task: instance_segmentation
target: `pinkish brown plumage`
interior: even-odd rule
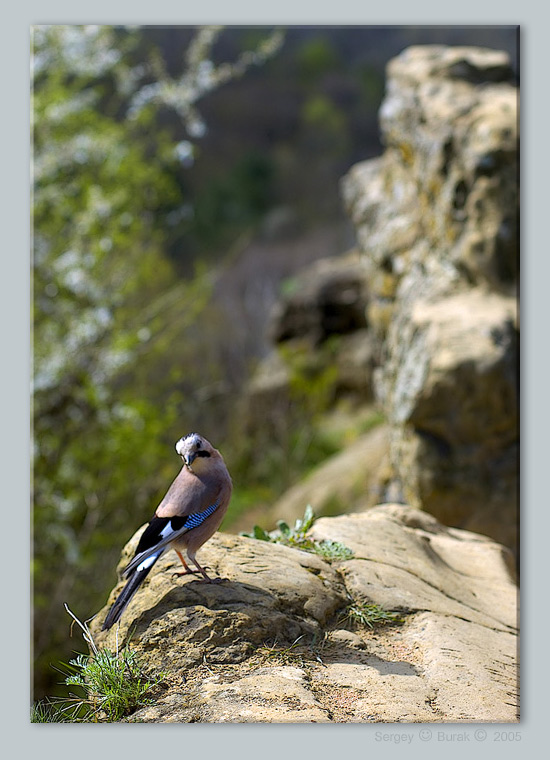
[[[110,609],[103,625],[103,630],[110,628],[120,617],[129,602],[155,563],[166,550],[174,548],[184,567],[183,575],[190,573],[200,573],[205,581],[213,582],[196,559],[196,552],[218,529],[228,508],[232,490],[231,479],[222,456],[205,438],[196,433],[191,433],[176,442],[176,450],[183,460],[183,467],[173,482],[141,537],[133,559],[124,570],[124,575],[130,579]],[[182,552],[186,552],[188,560],[196,566],[196,570],[189,569]]]

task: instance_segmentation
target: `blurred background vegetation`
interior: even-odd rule
[[[338,181],[353,163],[381,153],[376,114],[383,96],[385,62],[412,43],[483,44],[515,53],[514,32],[502,27],[345,27],[241,28],[38,26],[32,34],[33,248],[33,520],[34,698],[56,693],[58,679],[50,665],[69,658],[73,647],[63,601],[83,620],[98,611],[112,587],[121,547],[149,517],[180,467],[172,446],[182,434],[198,429],[223,451],[236,486],[225,530],[248,508],[271,500],[339,446],[337,436],[312,436],[316,419],[331,400],[331,371],[312,378],[298,374],[293,383],[294,395],[279,428],[255,438],[242,424],[241,398],[255,362],[268,351],[266,328],[269,311],[283,285],[304,263],[348,249],[354,241],[339,200]]]

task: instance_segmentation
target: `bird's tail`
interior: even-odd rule
[[[140,564],[136,569],[110,609],[102,626],[102,630],[108,630],[118,621],[126,607],[153,566],[164,551],[164,550],[149,557]]]

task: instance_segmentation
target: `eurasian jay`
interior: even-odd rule
[[[205,438],[196,433],[191,433],[178,441],[174,447],[183,461],[183,465],[141,537],[134,556],[123,572],[128,581],[106,616],[102,630],[109,629],[120,617],[131,599],[160,556],[171,547],[175,550],[184,568],[180,575],[200,573],[206,582],[216,582],[221,579],[211,579],[195,558],[196,552],[218,529],[228,508],[232,490],[232,482],[222,456]],[[182,554],[186,550],[187,557],[198,569],[190,570]]]

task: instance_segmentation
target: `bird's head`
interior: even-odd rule
[[[186,436],[179,439],[175,445],[176,451],[183,461],[185,466],[192,471],[191,465],[195,461],[195,468],[202,468],[203,462],[207,462],[210,458],[219,456],[217,451],[213,447],[204,437],[196,433],[191,433]]]

